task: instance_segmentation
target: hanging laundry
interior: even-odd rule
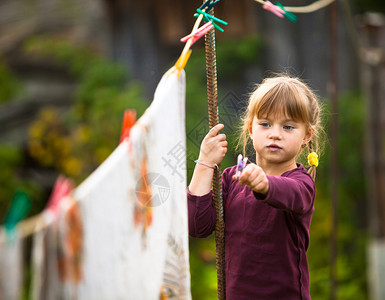
[[[157,88],[151,105],[131,129],[129,137],[124,139],[106,161],[77,188],[72,195],[76,204],[61,214],[58,220],[52,223],[48,229],[38,231],[35,235],[34,256],[34,275],[37,279],[33,285],[33,299],[191,299],[190,286],[186,194],[185,81],[185,73],[174,68],[164,75]]]
[[[24,274],[23,271],[23,243],[24,239],[19,231],[16,227],[19,222],[26,216],[30,208],[31,204],[30,200],[27,194],[21,191],[17,191],[13,196],[11,204],[4,221],[4,226],[0,230],[0,300],[8,300],[19,299],[22,294]]]
[[[23,239],[19,235],[17,231],[14,231],[10,233],[0,229],[0,300],[8,300],[19,299],[22,293],[23,281]]]
[[[83,229],[80,212],[79,203],[69,196],[65,196],[60,201],[60,207],[53,213],[49,206],[43,213],[41,220],[36,224],[35,233],[33,237],[32,262],[32,271],[33,273],[30,294],[30,298],[38,300],[61,299],[78,299],[78,283],[83,279],[82,266],[83,244]]]

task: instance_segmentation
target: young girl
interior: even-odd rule
[[[247,142],[250,138],[256,153],[256,164],[252,163],[246,165],[238,181],[236,175],[236,166],[225,169],[222,175],[222,188],[225,228],[225,248],[226,300],[256,299],[261,300],[286,299],[310,299],[308,266],[306,254],[309,244],[309,229],[314,208],[315,188],[314,180],[316,167],[318,163],[316,154],[312,153],[318,146],[318,134],[320,130],[320,108],[316,96],[305,84],[298,79],[285,76],[264,79],[251,96],[243,120],[243,126],[240,141],[245,152]],[[187,190],[188,199],[189,233],[192,237],[207,237],[215,230],[216,214],[212,200],[211,183],[215,165],[221,162],[227,151],[226,135],[218,133],[224,127],[221,123],[210,130],[202,142],[199,158],[190,184]],[[302,149],[307,147],[309,152],[310,173],[296,161]]]

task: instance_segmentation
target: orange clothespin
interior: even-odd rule
[[[121,134],[120,143],[124,140],[129,137],[130,131],[131,129],[134,125],[136,121],[136,111],[133,109],[126,109],[124,113],[122,129]]]
[[[281,18],[283,18],[286,12],[279,7],[273,4],[269,1],[265,1],[265,4],[263,6],[264,9],[269,11]]]
[[[182,38],[181,37],[181,42],[185,42],[191,39],[191,46],[204,35],[209,31],[214,28],[214,25],[211,23],[213,22],[208,22],[195,31],[188,35]]]

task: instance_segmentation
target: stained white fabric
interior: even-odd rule
[[[153,102],[131,130],[129,138],[123,141],[104,163],[75,190],[73,197],[78,207],[69,217],[61,216],[58,237],[62,240],[58,247],[68,247],[58,252],[65,257],[61,260],[70,265],[67,275],[61,277],[62,282],[61,291],[65,285],[62,299],[167,299],[191,299],[188,254],[188,240],[186,194],[185,84],[185,75],[183,71],[179,74],[171,69],[162,78],[156,90]],[[43,261],[41,257],[44,237],[44,232],[40,235],[35,253],[40,262],[36,261],[36,270],[42,270]],[[35,287],[34,299],[43,299],[40,287]],[[41,280],[36,283],[42,287]],[[81,252],[74,255],[74,251]]]

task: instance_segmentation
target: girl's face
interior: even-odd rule
[[[282,113],[277,112],[273,114],[259,118],[254,117],[252,125],[249,129],[256,155],[257,164],[264,168],[282,165],[284,169],[289,170],[296,167],[296,157],[300,150],[302,145],[306,143],[311,139],[312,133],[308,130],[303,122],[293,120],[289,118]]]

